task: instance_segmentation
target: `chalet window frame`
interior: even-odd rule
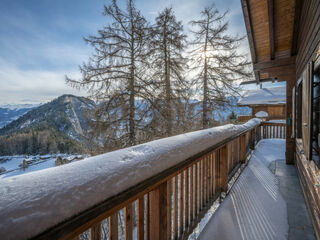
[[[302,83],[303,79],[301,76],[297,82],[295,89],[295,102],[294,107],[295,111],[294,118],[295,118],[293,124],[294,122],[294,131],[293,136],[298,139],[302,139]]]
[[[318,89],[318,95],[314,97],[315,90],[314,88],[318,86],[320,89],[320,57],[319,57],[314,61],[310,62],[310,82],[309,80],[310,86],[309,101],[310,107],[309,126],[309,154],[308,159],[314,161],[315,165],[317,165],[320,169],[319,152],[320,147],[318,137],[320,133],[320,122],[319,115],[317,118],[316,114],[314,102],[317,101],[317,105],[318,107],[317,111],[319,111],[319,106],[320,100],[319,102],[320,95]],[[317,130],[313,128],[315,123],[317,126]],[[315,76],[317,76],[317,82],[315,82],[316,78]],[[313,122],[316,120],[318,122]],[[316,145],[313,144],[315,143]]]

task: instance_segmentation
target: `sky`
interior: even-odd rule
[[[94,50],[83,41],[83,37],[96,34],[97,30],[109,23],[109,18],[102,15],[103,5],[107,5],[111,2],[107,0],[17,0],[0,0],[0,7],[0,104],[43,103],[51,100],[63,94],[72,94],[86,96],[86,92],[73,89],[65,84],[65,76],[80,78],[79,65],[87,61]],[[240,0],[136,0],[136,6],[151,23],[158,13],[166,7],[172,7],[176,14],[178,20],[182,20],[187,34],[189,29],[188,22],[199,17],[200,12],[204,7],[214,3],[220,11],[230,10],[229,17],[230,22],[229,33],[233,34],[246,35]],[[119,0],[119,6],[125,6],[126,0]],[[246,39],[243,44],[243,49],[248,50]]]

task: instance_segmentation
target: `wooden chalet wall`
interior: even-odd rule
[[[264,111],[268,113],[268,120],[273,119],[285,119],[286,117],[285,109],[285,105],[281,105],[273,106],[269,105],[266,105],[262,106],[253,106],[252,109],[252,116],[255,116],[256,113],[262,111]]]
[[[296,0],[296,10],[295,21],[299,23],[295,27],[296,34],[294,37],[294,44],[292,47],[292,51],[297,53],[296,58],[296,80],[303,79],[303,88],[309,77],[311,62],[316,60],[317,51],[319,55],[320,37],[320,0],[306,0],[308,1]],[[300,179],[308,205],[309,211],[312,217],[318,240],[320,238],[320,190],[319,183],[320,171],[313,161],[309,161],[307,158],[309,139],[305,139],[308,137],[308,127],[305,122],[308,120],[304,119],[302,122],[302,139],[296,139],[296,156],[295,160],[299,174]],[[307,95],[302,101],[302,118],[311,117],[309,110]],[[308,92],[308,89],[304,89],[304,92]]]
[[[298,80],[309,63],[315,58],[320,42],[320,27],[319,29],[320,23],[320,0],[309,0],[305,1],[299,0],[301,1],[297,1],[297,5],[300,5],[300,9],[296,9],[298,15],[301,15],[298,28],[299,28],[299,32],[296,37],[297,37],[297,44],[296,49],[293,49],[293,51],[297,51],[296,62],[296,75]]]

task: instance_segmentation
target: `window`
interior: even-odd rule
[[[319,159],[320,137],[320,62],[319,60],[314,64],[312,64],[312,68],[310,69],[314,69],[311,76],[310,87],[310,100],[311,104],[310,108],[311,108],[310,131],[310,152],[309,159],[314,161],[318,166],[320,166]]]

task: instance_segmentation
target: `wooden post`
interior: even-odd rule
[[[247,163],[246,162],[246,143],[245,139],[246,141],[245,136],[247,135],[243,135],[241,136],[240,137],[240,162],[243,164]]]
[[[172,231],[171,232],[172,222],[172,216],[171,212],[172,208],[172,190],[173,178],[171,178],[171,179],[167,181],[167,239],[171,239]]]
[[[250,146],[253,151],[255,148],[255,143],[256,129],[255,128],[251,130],[251,140],[250,138],[251,143]]]
[[[99,223],[95,225],[91,228],[90,235],[90,239],[95,240],[101,240],[101,224],[99,221]]]
[[[228,188],[228,165],[227,161],[228,157],[228,152],[227,145],[226,145],[219,149],[219,151],[220,159],[219,157],[220,163],[220,175],[219,173],[220,179],[220,187],[222,192],[227,192]]]
[[[195,164],[193,164],[190,169],[190,174],[191,172],[190,179],[190,206],[191,210],[190,215],[190,222],[191,224],[194,218],[195,207],[194,202],[194,191],[195,193],[194,188],[194,168]]]
[[[143,196],[139,198],[137,202],[137,239],[140,240],[144,240],[144,196]]]
[[[184,209],[185,223],[185,230],[188,227],[189,223],[189,169],[188,167],[185,171],[185,184],[184,182],[185,188],[185,205]]]
[[[178,176],[175,176],[174,178],[174,182],[173,203],[173,225],[174,239],[178,238]]]
[[[194,182],[195,188],[194,192],[195,196],[195,212],[194,216],[197,216],[198,212],[198,193],[199,189],[198,184],[198,163],[197,163],[193,166],[195,166],[195,184]]]
[[[125,240],[132,240],[133,234],[133,212],[132,203],[130,204],[124,208],[125,232]]]
[[[294,138],[292,138],[292,111],[292,90],[295,85],[296,79],[295,74],[291,79],[287,79],[286,88],[286,117],[287,123],[285,131],[287,131],[281,136],[286,139],[286,163],[289,164],[294,164],[295,143]]]
[[[168,232],[167,213],[167,182],[164,182],[158,187],[154,190],[150,192],[150,239],[155,240],[163,240],[167,239]]]
[[[183,233],[183,228],[184,220],[183,222],[184,210],[184,205],[183,201],[184,193],[183,195],[184,187],[183,189],[184,183],[183,172],[181,172],[179,176],[179,184],[180,182],[179,189],[179,236],[181,237]]]
[[[109,239],[112,240],[118,240],[118,212],[116,212],[116,213],[110,216],[109,221]]]

